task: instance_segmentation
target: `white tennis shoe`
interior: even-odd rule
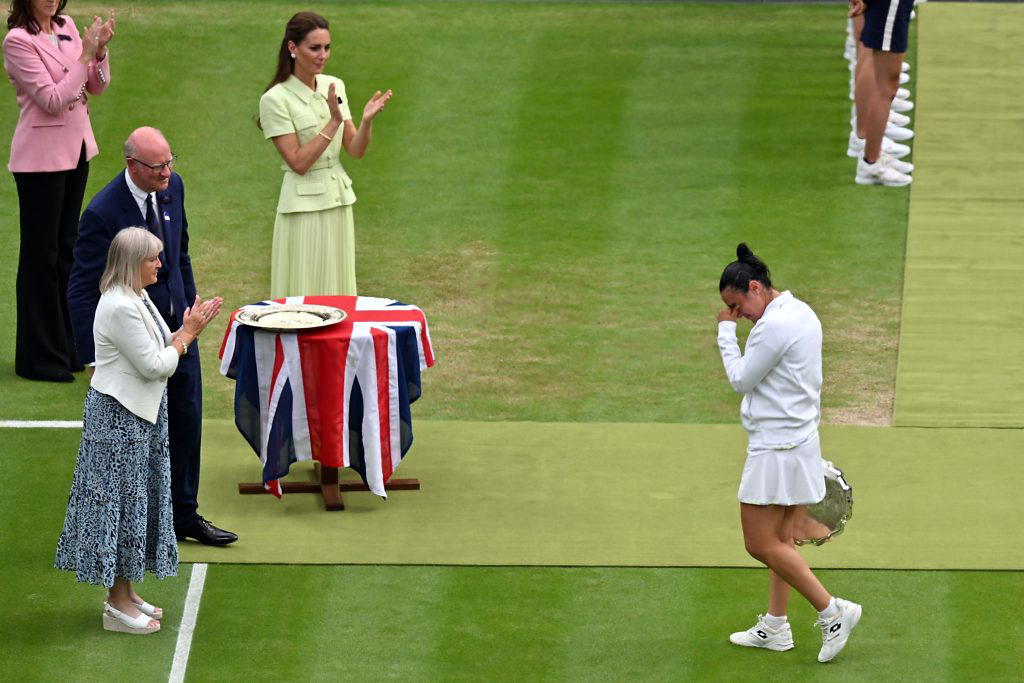
[[[891,124],[901,127],[908,127],[911,122],[911,118],[903,114],[891,110],[889,113],[888,122]]]
[[[887,123],[885,132],[885,136],[897,141],[903,141],[911,139],[914,137],[914,131],[908,128],[895,125],[891,123]]]
[[[911,123],[911,119],[910,117],[892,110],[890,110],[888,118],[888,123],[900,127],[908,127]],[[856,107],[854,104],[851,108],[851,129],[856,130]]]
[[[909,89],[900,87],[898,88],[896,93],[895,98],[907,100],[911,99],[911,92]]]
[[[902,113],[910,111],[914,108],[913,102],[908,99],[896,97],[893,101],[890,109],[895,112]]]
[[[859,604],[836,598],[836,602],[840,613],[830,619],[819,618],[814,624],[822,629],[822,647],[818,655],[818,661],[824,663],[832,660],[844,647],[853,629],[857,626],[862,614],[862,608]]]
[[[911,174],[914,169],[914,165],[911,163],[902,161],[884,152],[881,155],[882,161],[897,171],[904,174]]]
[[[898,171],[886,162],[884,157],[880,157],[872,164],[868,164],[862,156],[858,159],[855,180],[858,185],[882,185],[888,187],[900,187],[908,185],[912,182],[912,176]]]
[[[909,146],[898,143],[887,137],[883,137],[882,146],[882,152],[888,154],[897,159],[900,159],[910,154],[911,150]],[[850,133],[848,145],[847,156],[854,158],[862,156],[865,145],[865,140],[858,137],[854,131]]]
[[[794,645],[791,628],[788,622],[778,629],[768,627],[764,615],[758,615],[757,623],[748,630],[731,634],[729,638],[730,642],[742,646],[763,648],[775,651],[784,651],[792,649]]]

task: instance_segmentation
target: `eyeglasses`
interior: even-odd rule
[[[173,153],[171,158],[169,161],[159,164],[148,164],[134,157],[126,157],[139,164],[146,167],[157,173],[161,173],[165,169],[172,169],[177,160],[177,155]]]

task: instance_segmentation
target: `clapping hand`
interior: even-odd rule
[[[107,21],[100,24],[97,28],[96,36],[97,40],[97,49],[96,56],[101,59],[105,56],[106,45],[113,39],[115,32],[115,11],[111,8]],[[94,17],[94,25],[99,21],[99,17]]]
[[[185,332],[195,337],[201,333],[212,319],[218,315],[223,301],[222,297],[214,297],[204,302],[197,293],[193,305],[184,311],[182,317],[182,327]]]
[[[336,88],[335,83],[331,82],[328,89],[327,102],[332,119],[340,123],[343,119],[343,115],[340,106],[339,99],[336,93]]]
[[[94,16],[91,23],[81,35],[82,47],[81,62],[86,63],[93,59],[103,59],[106,54],[106,46],[114,36],[115,21],[114,10],[111,10],[107,21],[103,22],[99,16]]]
[[[850,0],[850,9],[848,13],[848,17],[852,17],[860,15],[864,13],[866,9],[865,0]]]
[[[384,107],[393,95],[392,90],[388,89],[383,93],[378,90],[364,106],[362,121],[371,121]]]

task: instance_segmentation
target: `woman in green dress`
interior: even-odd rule
[[[322,73],[330,54],[331,40],[326,19],[312,12],[299,12],[288,22],[280,48],[277,70],[260,101],[260,125],[266,138],[272,140],[283,161],[284,177],[278,203],[273,240],[271,275],[271,297],[312,295],[356,295],[354,229],[352,206],[356,199],[351,180],[339,161],[342,146],[351,157],[362,158],[370,142],[373,120],[392,96],[391,90],[377,91],[365,106],[359,128],[353,124],[343,81]]]

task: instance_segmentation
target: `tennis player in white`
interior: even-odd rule
[[[812,308],[788,292],[773,289],[768,268],[744,243],[737,246],[737,260],[726,267],[720,280],[720,295],[727,307],[718,313],[718,345],[729,382],[736,392],[742,394],[741,420],[748,433],[748,449],[738,494],[745,547],[749,554],[769,568],[770,595],[768,612],[749,630],[730,635],[731,643],[780,651],[794,648],[792,633],[786,616],[790,586],[802,594],[818,611],[823,643],[817,661],[828,662],[842,650],[861,616],[861,605],[831,596],[794,547],[794,526],[806,506],[823,499],[825,490],[818,432],[820,409],[822,327]],[[737,321],[741,316],[754,322],[742,354],[736,336]]]

